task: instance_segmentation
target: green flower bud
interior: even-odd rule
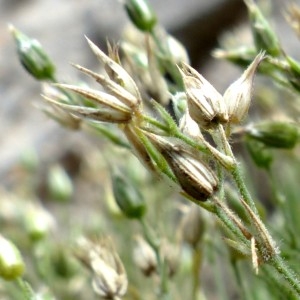
[[[281,52],[281,48],[277,37],[267,20],[262,13],[259,8],[253,0],[244,0],[245,3],[248,9],[252,30],[254,42],[257,49],[257,51],[265,51],[269,54],[273,56],[278,56]]]
[[[24,223],[26,231],[32,241],[37,241],[43,239],[51,230],[54,226],[55,225],[54,220],[51,214],[46,210],[41,207],[33,206],[26,211],[26,213]]]
[[[6,280],[14,280],[23,275],[23,274],[25,270],[25,266],[23,260],[19,251],[15,245],[10,241],[6,239],[2,236],[0,234],[0,277],[1,277]]]
[[[248,128],[247,135],[252,138],[263,143],[266,146],[274,148],[290,149],[294,148],[299,140],[299,128],[296,124],[284,122],[276,121],[278,122],[267,122],[255,125],[252,127]]]
[[[132,182],[131,182],[120,173],[114,170],[113,169],[111,178],[112,180],[113,193],[117,204],[122,212],[129,218],[135,219],[139,219],[143,217],[146,211],[146,205],[141,193]]]
[[[241,67],[245,68],[249,66],[252,62],[257,53],[256,49],[251,47],[252,48],[245,46],[241,46],[241,47],[234,49],[217,49],[213,51],[213,56],[216,58],[221,59],[225,59]]]
[[[54,165],[50,170],[48,177],[48,186],[50,194],[53,198],[54,199],[60,201],[65,201],[69,200],[72,194],[73,190],[73,186],[72,182],[70,178],[66,172],[61,166],[57,165]]]
[[[261,142],[247,137],[246,142],[246,146],[249,153],[252,159],[257,166],[261,168],[268,169],[269,169],[271,165],[273,160],[273,156],[269,148],[268,148]]]
[[[125,8],[130,19],[135,26],[142,31],[146,31],[150,32],[153,29],[157,22],[157,18],[154,12],[146,0],[126,0],[125,3]]]
[[[27,36],[12,26],[11,25],[10,30],[15,40],[17,48],[18,55],[21,63],[28,72],[31,75],[38,80],[48,80],[53,81],[55,72],[55,67],[46,53],[40,44],[36,39],[32,39]]]
[[[288,73],[287,78],[291,85],[298,91],[300,91],[300,82],[299,78],[300,74],[300,64],[298,61],[287,55],[285,56],[286,60],[290,68],[289,72]]]

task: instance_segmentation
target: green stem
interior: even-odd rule
[[[259,216],[258,211],[256,207],[255,203],[251,196],[250,192],[249,192],[247,187],[244,182],[242,173],[239,165],[236,163],[235,167],[231,172],[232,175],[236,183],[240,193],[244,200],[255,214],[257,216]]]
[[[144,218],[140,218],[140,223],[143,229],[144,234],[147,241],[154,251],[156,256],[158,268],[158,271],[160,276],[160,280],[159,299],[162,300],[169,300],[170,296],[169,294],[168,279],[168,273],[166,261],[161,257],[160,250],[160,242],[158,238],[157,238],[152,230],[149,226]]]
[[[35,294],[31,287],[26,281],[21,278],[18,278],[16,281],[16,282],[22,291],[23,297],[24,300],[35,300],[36,298]]]
[[[251,298],[245,283],[243,279],[244,277],[241,273],[238,265],[238,261],[235,259],[231,259],[231,264],[238,287],[240,295],[240,299],[251,300]]]
[[[289,284],[293,290],[297,293],[298,296],[300,296],[300,281],[296,273],[291,270],[284,261],[283,258],[278,255],[276,255],[270,262],[271,265],[277,270],[279,274],[281,274],[284,278]]]
[[[299,280],[294,272],[289,269],[289,268],[283,260],[279,255],[275,255],[269,262],[287,281],[293,289],[295,291],[300,295],[300,284]],[[237,162],[234,169],[230,171],[236,183],[240,193],[244,200],[250,208],[255,215],[260,222],[261,220],[257,210],[255,203],[252,198],[250,193],[243,179],[242,172]],[[233,158],[234,158],[234,154],[232,152],[231,148],[225,135],[223,134],[224,132],[223,128],[220,128],[220,131],[223,137],[224,142],[227,142],[228,147],[228,151],[230,151]],[[261,232],[264,232],[268,229],[262,228]],[[229,226],[231,224],[225,224]],[[268,236],[270,234],[267,232]],[[256,224],[259,225],[259,223]],[[264,238],[261,239],[264,240]],[[225,220],[226,222],[226,217]],[[230,228],[233,229],[235,228]]]
[[[193,255],[192,274],[192,299],[195,300],[197,299],[197,295],[198,293],[199,287],[201,288],[200,276],[199,276],[202,264],[203,258],[203,249],[202,251],[203,245],[199,245],[198,247],[193,248]]]

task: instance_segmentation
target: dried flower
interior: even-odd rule
[[[141,99],[132,94],[119,84],[100,74],[98,74],[94,72],[79,65],[72,65],[76,68],[86,74],[94,78],[98,83],[102,85],[106,92],[114,96],[118,99],[123,103],[133,109],[137,109],[141,103]]]
[[[19,251],[15,245],[12,242],[0,235],[0,277],[1,277],[6,280],[14,280],[23,275],[23,274],[25,270],[25,266],[23,260]]]
[[[264,52],[260,52],[255,58],[248,68],[244,72],[238,80],[237,80],[228,87],[224,94],[224,100],[226,104],[227,110],[228,112],[229,122],[235,124],[240,123],[244,119],[248,112],[249,107],[251,102],[251,94],[254,76],[257,68],[260,63],[265,57]]]
[[[146,133],[145,134],[166,160],[174,173],[182,189],[189,195],[199,201],[205,201],[214,194],[218,187],[218,181],[212,169],[188,150],[182,147],[182,145],[170,142],[154,134]]]
[[[157,262],[156,255],[153,249],[141,236],[137,236],[135,239],[136,243],[136,245],[133,252],[133,258],[135,263],[145,276],[150,276],[154,273],[156,272],[157,266]]]
[[[226,123],[228,119],[225,103],[223,98],[221,94],[201,75],[197,71],[187,64],[183,64],[183,67],[181,68],[181,72],[184,83],[187,96],[187,102],[190,116],[199,126],[204,128],[209,129],[220,123]]]
[[[76,86],[64,84],[59,84],[58,87],[73,91],[80,95],[85,97],[99,105],[99,107],[87,107],[83,105],[74,105],[61,103],[45,96],[44,95],[44,99],[51,104],[61,109],[63,109],[67,112],[80,118],[85,118],[97,121],[107,122],[114,123],[126,123],[130,121],[133,115],[133,111],[127,106],[114,96],[103,92],[83,87],[81,88]]]
[[[103,298],[109,300],[117,300],[124,296],[127,290],[128,284],[127,275],[121,260],[116,252],[113,248],[109,239],[103,239],[95,241],[88,240],[82,237],[78,242],[78,246],[75,253],[78,259],[93,272],[93,278],[92,285],[95,292],[97,294]]]
[[[108,56],[99,48],[91,41],[87,38],[86,38],[90,47],[100,62],[102,62],[104,65],[106,72],[110,78],[110,79],[114,81],[119,85],[126,89],[130,94],[134,95],[140,105],[142,101],[140,93],[136,84],[134,81],[124,68],[118,63]]]

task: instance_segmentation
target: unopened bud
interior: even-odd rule
[[[112,177],[112,182],[113,192],[116,202],[121,210],[127,218],[137,219],[141,219],[144,215],[146,211],[146,204],[141,193],[138,188],[123,175],[119,172],[113,170]]]
[[[19,251],[15,245],[10,241],[0,235],[0,277],[1,277],[6,280],[14,280],[22,276],[25,270],[25,266],[23,260]]]
[[[248,9],[249,14],[251,23],[252,30],[254,41],[257,51],[265,51],[269,54],[273,56],[278,56],[281,52],[281,48],[277,37],[275,33],[257,5],[253,0],[244,0],[245,3]]]
[[[273,160],[273,156],[269,148],[268,148],[261,142],[251,138],[247,138],[246,141],[246,146],[252,159],[257,166],[268,170],[269,169],[271,165]]]
[[[37,241],[42,239],[50,232],[54,225],[54,220],[51,214],[47,211],[41,207],[36,206],[32,206],[26,211],[25,218],[25,229],[30,238],[34,241]]]
[[[195,199],[201,201],[205,201],[214,194],[218,187],[218,180],[211,168],[198,158],[188,151],[184,149],[181,145],[171,143],[156,135],[147,133],[146,135],[166,160],[176,177],[183,191]]]
[[[244,119],[248,112],[249,107],[251,102],[251,94],[254,76],[257,68],[260,63],[265,57],[263,52],[257,55],[254,60],[250,65],[244,72],[240,78],[230,85],[227,89],[224,94],[224,98],[227,108],[229,118],[229,122],[235,124],[240,123]]]
[[[36,39],[32,39],[27,36],[12,26],[10,26],[10,30],[15,40],[17,48],[18,55],[21,63],[28,72],[30,74],[35,78],[39,80],[48,80],[53,81],[55,72],[55,68],[53,64],[48,56],[40,44]]]
[[[156,255],[153,249],[141,236],[137,236],[136,239],[136,245],[133,252],[133,258],[135,263],[145,276],[150,276],[157,271],[157,262]]]
[[[58,165],[54,165],[50,170],[48,176],[48,183],[49,191],[52,198],[58,201],[65,201],[69,200],[73,192],[73,185],[71,180],[69,176],[65,170],[60,166]]]
[[[181,71],[182,76],[184,83],[187,96],[187,102],[190,116],[199,126],[204,128],[209,129],[216,126],[217,124],[227,122],[228,118],[227,114],[224,100],[221,94],[201,75],[197,71],[187,64],[183,64]]]
[[[150,32],[153,29],[157,22],[157,18],[152,8],[147,1],[148,0],[125,0],[124,2],[126,10],[130,19],[135,26],[142,31],[146,31]]]
[[[247,46],[243,46],[235,49],[217,49],[213,51],[213,56],[216,58],[221,59],[225,59],[241,67],[245,68],[249,66],[253,60],[257,52],[255,48],[245,47]]]
[[[277,148],[290,149],[294,148],[299,141],[300,134],[300,130],[298,125],[292,123],[277,121],[278,122],[267,122],[255,125],[248,128],[247,133],[248,136],[264,144],[265,146],[273,148]]]

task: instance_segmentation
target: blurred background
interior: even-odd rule
[[[68,139],[86,139],[80,134],[67,132],[49,120],[38,110],[32,106],[34,102],[39,101],[40,85],[31,78],[20,66],[15,53],[15,47],[8,30],[8,24],[12,24],[29,35],[38,39],[56,64],[58,73],[61,79],[72,82],[78,75],[70,65],[71,61],[90,67],[94,66],[96,62],[84,39],[85,34],[104,49],[107,38],[112,41],[118,41],[122,33],[122,29],[127,21],[121,2],[116,0],[79,0],[75,1],[67,0],[0,0],[0,93],[1,97],[0,106],[0,148],[1,158],[0,171],[1,181],[6,181],[7,172],[16,159],[25,148],[34,147],[42,156],[46,156],[44,147],[60,152],[66,146]],[[240,72],[229,64],[211,58],[211,50],[218,45],[218,41],[223,33],[238,26],[245,27],[245,39],[249,38],[249,30],[247,26],[247,16],[245,6],[241,0],[167,0],[163,1],[155,0],[150,0],[163,26],[186,46],[192,62],[221,92]],[[284,45],[297,57],[297,41],[290,32],[291,30],[284,19],[285,2],[277,0],[263,2],[268,6],[276,29]],[[64,142],[55,147],[62,139]]]
[[[29,196],[25,189],[34,189],[34,196],[40,200],[56,215],[60,216],[57,221],[62,231],[71,229],[73,223],[85,223],[88,217],[89,223],[98,222],[91,207],[101,209],[100,201],[107,178],[104,170],[105,164],[101,156],[103,150],[101,139],[91,134],[64,129],[46,116],[34,106],[40,101],[41,85],[27,74],[20,65],[16,54],[14,42],[8,30],[8,24],[12,24],[26,34],[39,40],[56,65],[58,77],[63,81],[74,83],[79,79],[79,73],[70,66],[71,62],[96,70],[97,62],[86,42],[84,34],[104,50],[108,39],[116,42],[122,37],[122,30],[128,21],[120,0],[0,0],[0,158],[0,200],[10,191]],[[226,32],[239,29],[238,35],[244,42],[252,38],[248,24],[246,8],[242,0],[149,0],[157,13],[160,23],[186,47],[192,63],[221,93],[242,71],[226,62],[212,58],[211,51],[216,48]],[[299,42],[286,21],[284,15],[287,3],[281,0],[260,1],[270,13],[272,23],[288,53],[296,58],[300,59]],[[55,164],[61,166],[71,178],[74,185],[71,202],[64,206],[64,212],[49,200],[48,176]],[[36,164],[33,174],[24,170],[24,165]]]

